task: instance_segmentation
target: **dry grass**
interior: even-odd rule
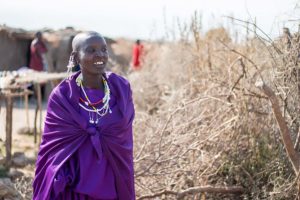
[[[215,187],[226,186],[242,186],[245,192],[240,196],[209,194],[205,197],[212,199],[232,199],[236,198],[253,199],[292,199],[296,197],[297,193],[294,181],[295,177],[280,138],[279,131],[267,98],[256,88],[254,83],[261,76],[277,93],[288,124],[291,128],[292,136],[295,142],[299,126],[299,111],[298,66],[297,62],[299,51],[298,43],[295,36],[289,48],[282,40],[270,44],[262,41],[259,37],[237,44],[232,42],[225,29],[221,28],[209,31],[206,35],[201,35],[194,27],[191,33],[193,40],[182,38],[179,42],[160,44],[153,44],[141,72],[128,75],[133,88],[136,109],[135,132],[135,153],[136,187],[138,199],[149,199],[146,195],[162,199],[197,199],[204,198],[199,191],[180,197],[179,193],[193,187],[210,185]]]

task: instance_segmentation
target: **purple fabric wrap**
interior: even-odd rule
[[[105,154],[112,169],[115,177],[117,195],[119,200],[135,200],[134,182],[133,153],[132,124],[134,116],[134,110],[131,91],[129,83],[123,78],[113,73],[106,73],[105,75],[112,94],[116,97],[118,107],[123,117],[117,120],[112,119],[110,123],[96,127],[90,126],[86,119],[80,115],[78,102],[80,94],[80,89],[77,85],[75,80],[80,73],[80,71],[62,82],[54,89],[49,98],[44,131],[36,164],[35,178],[33,182],[33,200],[51,200],[50,194],[53,189],[53,184],[54,178],[59,170],[63,165],[76,151],[86,140],[89,140],[95,151],[101,159],[101,154]],[[84,174],[83,176],[79,178],[84,178]]]

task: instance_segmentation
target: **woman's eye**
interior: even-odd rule
[[[95,49],[93,48],[88,48],[87,51],[89,53],[94,53],[95,51]]]
[[[103,52],[107,52],[107,48],[103,48],[102,50]]]

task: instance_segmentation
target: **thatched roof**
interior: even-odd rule
[[[26,39],[30,40],[34,38],[35,32],[33,31],[27,31],[23,29],[17,28],[7,27],[9,26],[4,25],[0,25],[0,33],[5,33],[10,37],[14,39]]]
[[[0,25],[0,33],[2,32],[6,33],[9,37],[16,39],[26,39],[30,40],[34,39],[35,34],[37,31],[33,30],[29,31],[24,29],[18,28],[14,28],[4,25]],[[72,27],[65,27],[67,28],[56,30],[44,28],[38,31],[44,32],[42,33],[47,33],[48,36],[53,34],[61,36],[74,36],[78,33],[82,31],[80,30],[76,30]],[[110,44],[115,43],[115,40],[111,39],[112,38],[105,37],[106,41]],[[47,40],[47,35],[46,38]]]

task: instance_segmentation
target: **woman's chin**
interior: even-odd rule
[[[94,69],[96,69],[95,72],[96,73],[101,73],[101,74],[105,72],[106,68],[105,64],[104,66],[98,66]]]

